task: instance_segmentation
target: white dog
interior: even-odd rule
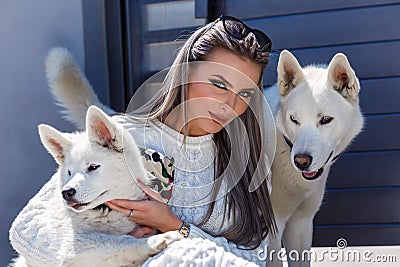
[[[131,135],[120,125],[116,123],[97,107],[93,106],[88,109],[86,120],[86,132],[72,133],[62,133],[48,125],[39,125],[39,131],[40,137],[43,144],[59,165],[59,169],[52,178],[31,201],[25,208],[22,213],[25,217],[18,216],[10,231],[11,239],[20,241],[11,245],[25,257],[20,256],[15,262],[16,266],[129,266],[141,264],[151,256],[159,252],[172,242],[181,239],[181,235],[177,231],[173,231],[141,239],[133,238],[127,234],[135,228],[136,224],[123,214],[109,209],[103,204],[107,201],[118,198],[138,200],[146,198],[145,194],[140,188],[135,179],[139,177],[146,184],[150,184],[150,180],[144,168],[141,155]],[[41,236],[41,242],[48,242],[35,249],[25,249],[21,244],[31,246],[30,242],[34,242],[36,236]],[[28,252],[37,254],[29,258]],[[41,202],[33,203],[39,198]]]
[[[279,232],[277,238],[270,243],[269,252],[275,265],[280,265],[275,252],[280,250],[282,241],[288,255],[292,251],[298,251],[301,257],[303,251],[310,250],[312,241],[313,225],[313,219],[321,204],[329,171],[332,164],[361,130],[363,126],[363,117],[360,111],[358,94],[360,89],[359,82],[345,55],[340,53],[335,55],[328,66],[309,66],[302,69],[294,56],[286,50],[281,53],[277,67],[278,75],[277,85],[280,95],[280,105],[276,113],[277,135],[277,148],[272,168],[272,192],[271,199]],[[288,258],[290,266],[309,266],[309,261],[292,261]]]

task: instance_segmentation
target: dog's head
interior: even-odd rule
[[[137,177],[147,184],[147,178],[139,151],[131,135],[120,125],[111,121],[110,117],[94,105],[88,109],[86,120],[86,132],[74,133],[63,133],[47,125],[39,125],[39,134],[43,144],[59,165],[60,183],[60,197],[63,197],[66,204],[77,212],[82,212],[96,207],[108,201],[116,198],[135,199],[143,199],[145,195],[138,186],[136,181]]]
[[[328,67],[322,66],[310,66],[303,69],[293,55],[286,50],[281,53],[278,65],[278,86],[281,97],[281,105],[277,115],[277,126],[285,137],[287,143],[291,148],[291,160],[294,167],[301,172],[304,178],[308,180],[313,180],[319,177],[323,172],[325,167],[331,164],[361,130],[363,126],[363,118],[360,111],[358,94],[360,89],[359,82],[345,55],[340,53],[336,54],[331,61]]]

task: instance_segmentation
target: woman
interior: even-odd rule
[[[141,201],[115,200],[105,203],[111,208],[121,212],[143,226],[134,230],[132,235],[139,238],[148,235],[154,228],[161,232],[177,230],[185,237],[198,237],[210,239],[224,248],[245,259],[258,262],[256,247],[264,248],[268,234],[274,234],[275,226],[266,179],[268,175],[267,146],[267,134],[265,112],[262,94],[262,78],[263,70],[267,63],[272,41],[263,33],[250,28],[241,21],[232,17],[221,17],[215,21],[197,30],[184,44],[160,88],[153,98],[129,116],[115,116],[116,120],[121,122],[130,132],[139,146],[157,151],[174,160],[175,170],[172,193],[167,204],[152,197],[148,200]]]
[[[228,246],[236,254],[250,260],[256,260],[258,254],[254,251],[236,250],[236,244],[252,250],[262,245],[269,233],[274,233],[275,226],[268,192],[267,183],[263,182],[255,191],[249,193],[249,186],[253,178],[263,180],[268,176],[268,165],[264,158],[266,137],[263,112],[262,81],[263,70],[268,61],[271,44],[270,39],[262,32],[252,29],[236,18],[221,16],[220,18],[196,31],[184,44],[168,73],[160,90],[147,104],[135,111],[134,120],[128,118],[120,119],[130,130],[138,145],[153,149],[175,159],[175,179],[171,198],[167,205],[153,199],[145,201],[114,200],[106,204],[111,208],[122,212],[138,223],[145,225],[131,234],[136,237],[142,237],[151,232],[153,228],[163,232],[179,229],[184,236],[208,238]],[[249,136],[245,147],[249,149],[248,160],[243,160],[243,136]]]

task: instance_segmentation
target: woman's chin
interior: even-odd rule
[[[217,133],[223,129],[223,125],[211,119],[208,119],[206,124],[204,125],[203,130],[208,133],[210,134],[214,134]]]
[[[189,126],[190,131],[189,135],[192,136],[201,136],[209,134],[213,134],[217,133],[222,130],[224,126],[220,123],[212,119],[208,119],[202,118],[203,119],[199,119],[196,121],[197,125],[196,129],[190,129],[190,127]]]

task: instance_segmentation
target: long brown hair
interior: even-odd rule
[[[213,135],[213,139],[216,149],[215,162],[215,181],[212,192],[214,200],[211,204],[207,214],[200,226],[209,220],[215,207],[216,200],[221,189],[222,181],[235,186],[224,195],[224,220],[234,221],[230,227],[217,235],[226,237],[229,241],[252,248],[258,247],[268,234],[275,234],[276,227],[270,200],[267,182],[270,168],[265,158],[274,156],[266,152],[266,119],[264,115],[264,97],[252,97],[248,108],[242,115],[235,119],[219,132]],[[134,118],[156,119],[161,120],[175,108],[181,108],[186,122],[186,104],[187,88],[186,83],[188,75],[187,62],[207,61],[209,53],[216,48],[223,48],[239,56],[250,60],[261,65],[263,69],[268,62],[269,53],[260,53],[257,49],[257,40],[253,34],[249,34],[244,38],[240,40],[231,37],[226,32],[221,22],[213,22],[199,29],[191,35],[179,52],[158,91],[149,101],[134,112]],[[253,177],[262,182],[254,191],[250,190]],[[262,96],[262,72],[258,84],[259,92]],[[243,146],[249,148],[243,153]],[[243,174],[237,178],[238,172]],[[184,135],[187,135],[184,127]]]

